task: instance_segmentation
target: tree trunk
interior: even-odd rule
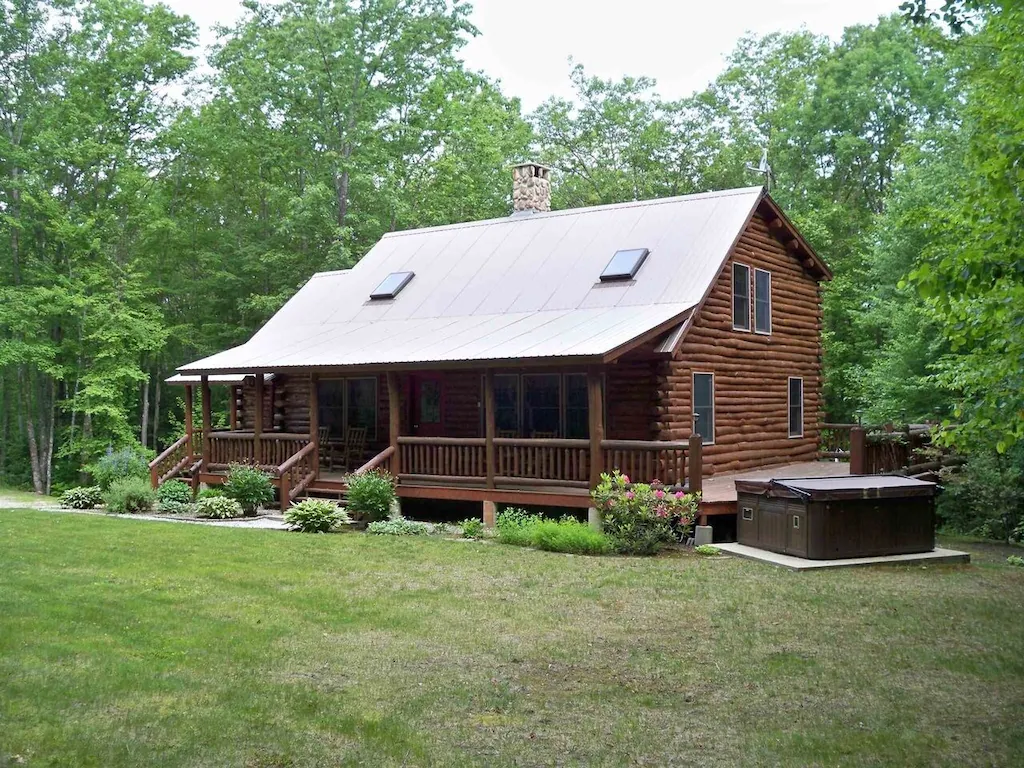
[[[83,416],[83,427],[82,450],[80,456],[80,463],[83,468],[89,460],[89,456],[88,452],[92,437],[93,436],[91,414],[86,411]],[[79,481],[81,485],[85,485],[88,481],[88,475],[84,470],[80,470],[79,477]]]
[[[148,442],[149,412],[149,379],[147,378],[142,384],[141,429],[140,440],[141,446],[146,446]]]
[[[153,449],[158,451],[158,436],[160,424],[161,385],[159,370],[155,375],[155,395],[154,412],[152,426],[152,445]]]
[[[34,416],[32,398],[28,378],[22,374],[21,378],[23,398],[23,409],[25,420],[25,429],[29,450],[33,487],[36,493],[42,493],[44,487],[42,475],[38,441]]]

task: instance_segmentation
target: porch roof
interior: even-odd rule
[[[534,214],[386,234],[352,269],[317,274],[247,343],[178,368],[183,373],[263,372],[290,368],[444,364],[566,359],[582,362],[610,361],[637,343],[657,339],[675,329],[706,296],[740,234],[759,204],[774,205],[760,186],[687,196]],[[599,277],[617,250],[647,249],[649,254],[634,278],[602,283]],[[415,275],[394,299],[374,300],[369,296],[388,275],[405,272]]]
[[[643,307],[614,307],[400,320],[382,319],[323,324],[313,332],[297,336],[293,327],[268,325],[249,342],[184,367],[188,370],[254,371],[312,367],[334,367],[522,360],[532,358],[573,358],[583,362],[600,360],[649,331],[656,333],[674,328],[692,308],[684,304],[660,304]]]

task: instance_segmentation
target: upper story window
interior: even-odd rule
[[[751,330],[750,319],[750,268],[746,265],[734,262],[732,270],[732,317],[733,329],[747,331]]]
[[[615,253],[611,260],[600,275],[600,281],[604,282],[633,279],[649,254],[649,250],[645,248],[636,249],[620,250]]]
[[[754,269],[754,329],[756,333],[770,334],[772,329],[771,314],[771,272],[761,269]]]
[[[377,287],[370,295],[371,300],[390,299],[395,298],[414,276],[414,272],[396,272],[388,275]]]

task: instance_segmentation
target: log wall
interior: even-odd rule
[[[657,401],[655,426],[660,440],[686,440],[692,431],[691,386],[693,372],[715,373],[715,444],[704,446],[705,473],[741,470],[759,466],[816,459],[819,426],[823,422],[821,367],[821,305],[819,284],[771,232],[764,215],[757,213],[741,236],[673,360],[660,363],[656,378]],[[751,303],[753,307],[753,268],[768,269],[772,274],[771,335],[732,330],[732,266],[735,260],[751,267]],[[800,438],[788,437],[788,380],[790,376],[804,377],[804,435]]]

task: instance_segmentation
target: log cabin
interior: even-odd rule
[[[197,482],[217,483],[231,462],[253,462],[273,473],[283,507],[307,493],[343,491],[346,474],[384,468],[395,476],[400,497],[482,502],[485,522],[492,523],[496,504],[586,507],[602,472],[620,469],[636,481],[654,480],[700,490],[704,476],[816,459],[822,417],[821,285],[832,273],[763,188],[755,187],[567,210],[550,211],[550,170],[533,162],[513,168],[513,213],[505,218],[387,233],[352,269],[316,274],[246,343],[180,367],[171,381],[186,386],[186,434],[152,463],[153,484],[184,473]],[[230,429],[212,430],[211,386],[230,386]],[[202,429],[192,428],[192,387],[201,390]]]

